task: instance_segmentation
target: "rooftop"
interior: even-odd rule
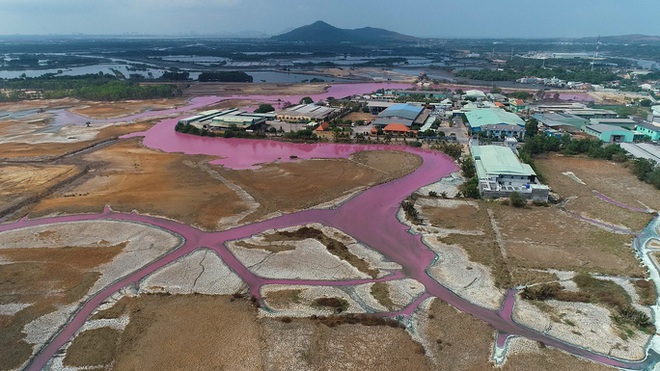
[[[503,124],[523,126],[524,128],[525,122],[517,115],[498,108],[495,109],[487,108],[477,109],[465,113],[467,119],[471,127],[481,127],[485,125]]]
[[[562,113],[538,113],[531,116],[539,122],[548,127],[571,126],[577,128],[581,128],[585,125],[589,124],[589,120],[578,116]]]
[[[410,130],[408,127],[402,124],[396,123],[391,123],[383,128],[383,131],[405,132],[409,132]]]
[[[629,131],[618,126],[603,124],[596,124],[592,125],[587,125],[585,128],[589,129],[596,132],[601,133],[613,131],[624,131],[629,132]]]
[[[410,120],[415,120],[421,113],[425,107],[408,104],[402,103],[400,104],[395,104],[389,107],[382,112],[377,116],[382,117],[398,117]]]
[[[511,149],[506,147],[491,145],[482,146],[476,145],[471,147],[472,155],[475,161],[478,175],[481,180],[489,177],[489,175],[535,176],[536,174],[530,165],[522,163]]]

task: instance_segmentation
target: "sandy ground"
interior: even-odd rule
[[[215,228],[219,219],[242,212],[247,208],[235,192],[203,170],[189,165],[185,161],[202,160],[201,156],[188,156],[177,153],[164,153],[148,149],[140,145],[137,138],[108,146],[84,156],[85,160],[102,165],[101,169],[89,175],[84,181],[78,182],[46,198],[29,208],[30,214],[43,215],[55,213],[71,213],[100,212],[105,205],[110,205],[114,210],[127,211],[138,210],[139,212],[164,216],[210,229]]]
[[[130,133],[144,131],[151,127],[154,123],[146,122],[131,124],[109,124],[95,125],[89,128],[84,127],[65,127],[58,131],[50,133],[34,134],[39,128],[31,124],[21,124],[14,126],[12,130],[21,132],[15,136],[11,137],[4,136],[0,143],[0,159],[19,159],[42,160],[60,156],[87,148],[99,143]],[[22,126],[30,125],[26,130],[22,130]]]
[[[552,300],[548,300],[543,303],[552,309],[542,310],[535,305],[523,300],[519,300],[514,310],[514,319],[518,322],[542,332],[588,349],[592,349],[604,354],[608,354],[623,359],[639,360],[645,358],[645,348],[650,336],[636,332],[632,338],[623,341],[619,335],[620,331],[615,326],[610,318],[610,310],[597,305],[585,303],[568,303]],[[550,318],[553,314],[559,321]]]
[[[398,151],[366,151],[355,154],[349,159],[319,159],[294,162],[266,164],[255,170],[237,170],[221,169],[217,171],[250,194],[261,207],[258,211],[245,218],[244,222],[258,220],[273,213],[286,213],[316,206],[354,193],[367,187],[389,181],[414,171],[421,163],[421,159],[415,155]]]
[[[506,361],[502,367],[502,370],[510,371],[521,370],[553,371],[558,370],[608,371],[612,371],[612,368],[573,356],[551,348],[548,348],[530,340],[519,338],[515,338],[510,341],[510,350]]]
[[[132,115],[148,111],[156,111],[170,109],[186,105],[186,101],[182,99],[159,99],[157,100],[148,100],[113,102],[81,102],[74,107],[70,109],[71,112],[95,119],[103,119],[118,118]]]
[[[42,196],[50,189],[76,176],[81,173],[81,169],[73,165],[53,165],[49,166],[39,165],[18,165],[0,165],[0,213],[4,214],[4,210],[11,208],[28,199]]]
[[[194,83],[183,92],[187,96],[206,96],[213,95],[220,96],[249,95],[307,95],[320,94],[325,92],[327,84],[323,83],[293,84],[272,84],[268,83],[260,84],[230,83]]]
[[[306,370],[378,370],[429,369],[429,365],[420,348],[403,329],[382,326],[342,325],[331,328],[309,319],[294,319],[286,324],[278,319],[258,318],[246,300],[233,300],[226,296],[182,295],[163,296],[159,295],[144,295],[134,298],[124,298],[116,304],[115,318],[128,314],[131,322],[120,332],[109,327],[86,330],[73,341],[63,364],[74,364],[78,366],[107,365],[111,363],[114,369],[202,369],[269,370],[293,369]],[[107,348],[90,355],[88,350],[99,349],[98,344],[107,344]]]
[[[200,249],[154,272],[140,283],[140,293],[198,294],[213,295],[228,295],[247,290],[243,282],[221,259],[213,250],[205,249]]]
[[[420,310],[416,312],[413,323],[416,329],[416,335],[419,336],[433,365],[433,369],[442,370],[485,370],[493,368],[493,364],[489,359],[494,340],[494,330],[483,322],[469,315],[458,311],[441,300],[433,299],[427,310]]]
[[[369,122],[378,117],[369,113],[359,112],[352,112],[342,118],[344,120],[350,120],[354,123],[359,120],[362,120],[366,122]]]
[[[0,303],[16,309],[12,317],[1,316],[0,327],[0,368],[7,369],[18,367],[61,326],[77,308],[77,304],[89,294],[155,258],[178,244],[178,238],[162,231],[131,223],[109,222],[79,222],[26,228],[0,233],[2,244],[0,248]]]
[[[535,161],[541,172],[549,181],[549,187],[562,198],[577,197],[567,203],[566,208],[580,213],[585,216],[606,221],[613,224],[626,226],[634,231],[640,231],[650,220],[652,216],[629,210],[607,203],[593,194],[593,189],[615,200],[633,207],[644,209],[660,210],[660,198],[657,190],[650,185],[639,181],[627,168],[622,165],[606,161],[579,157],[569,157],[557,155],[551,155]],[[574,176],[564,175],[571,172]]]

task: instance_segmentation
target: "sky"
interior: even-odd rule
[[[378,0],[0,0],[0,35],[21,35],[74,34],[107,35],[135,34],[156,35],[224,35],[251,32],[273,35],[321,20],[341,28],[378,27],[417,37],[452,38],[509,38],[580,37],[635,34],[660,36],[660,0],[416,0],[412,1]]]

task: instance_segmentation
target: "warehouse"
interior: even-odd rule
[[[476,141],[472,141],[469,146],[475,164],[479,185],[479,191],[484,198],[491,198],[508,197],[514,192],[519,193],[523,198],[547,202],[550,188],[538,182],[536,174],[530,165],[521,162],[511,148],[493,145],[479,146]]]
[[[281,121],[299,123],[297,122],[324,121],[329,119],[338,112],[335,108],[326,107],[313,104],[301,104],[276,111],[276,118]]]
[[[484,108],[470,111],[465,113],[467,121],[467,126],[470,133],[481,132],[484,126],[491,125],[515,125],[524,128],[525,122],[517,115],[498,108]]]
[[[617,126],[601,124],[597,124],[593,125],[588,125],[583,128],[584,132],[597,138],[606,143],[628,143],[637,142],[643,140],[644,134],[635,131],[627,130]]]
[[[419,105],[407,104],[395,104],[382,111],[373,122],[374,127],[384,127],[393,123],[404,125],[409,128],[414,124],[423,125],[425,120],[428,115],[422,119],[422,114],[424,111],[424,107]]]

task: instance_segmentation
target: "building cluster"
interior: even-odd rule
[[[656,141],[660,140],[660,109],[653,109],[654,114],[646,121],[638,121],[628,118],[620,118],[613,110],[591,109],[579,103],[559,104],[531,106],[530,110],[536,112],[532,115],[541,125],[541,130],[548,136],[578,135],[582,132],[597,138],[606,143],[631,143],[649,140]]]
[[[258,130],[266,127],[266,121],[275,119],[275,115],[271,113],[262,114],[254,113],[249,113],[235,108],[226,110],[212,110],[201,112],[197,115],[179,120],[179,124],[195,126],[197,129],[204,130],[216,131],[225,130],[231,128],[235,128],[245,130]]]
[[[503,146],[493,145],[479,145],[477,140],[471,140],[470,145],[470,150],[476,169],[479,190],[483,198],[493,198],[508,197],[514,192],[518,193],[521,197],[526,199],[547,202],[549,195],[549,187],[540,183],[535,172],[530,165],[521,162],[515,149],[515,141],[510,141],[510,145]]]

